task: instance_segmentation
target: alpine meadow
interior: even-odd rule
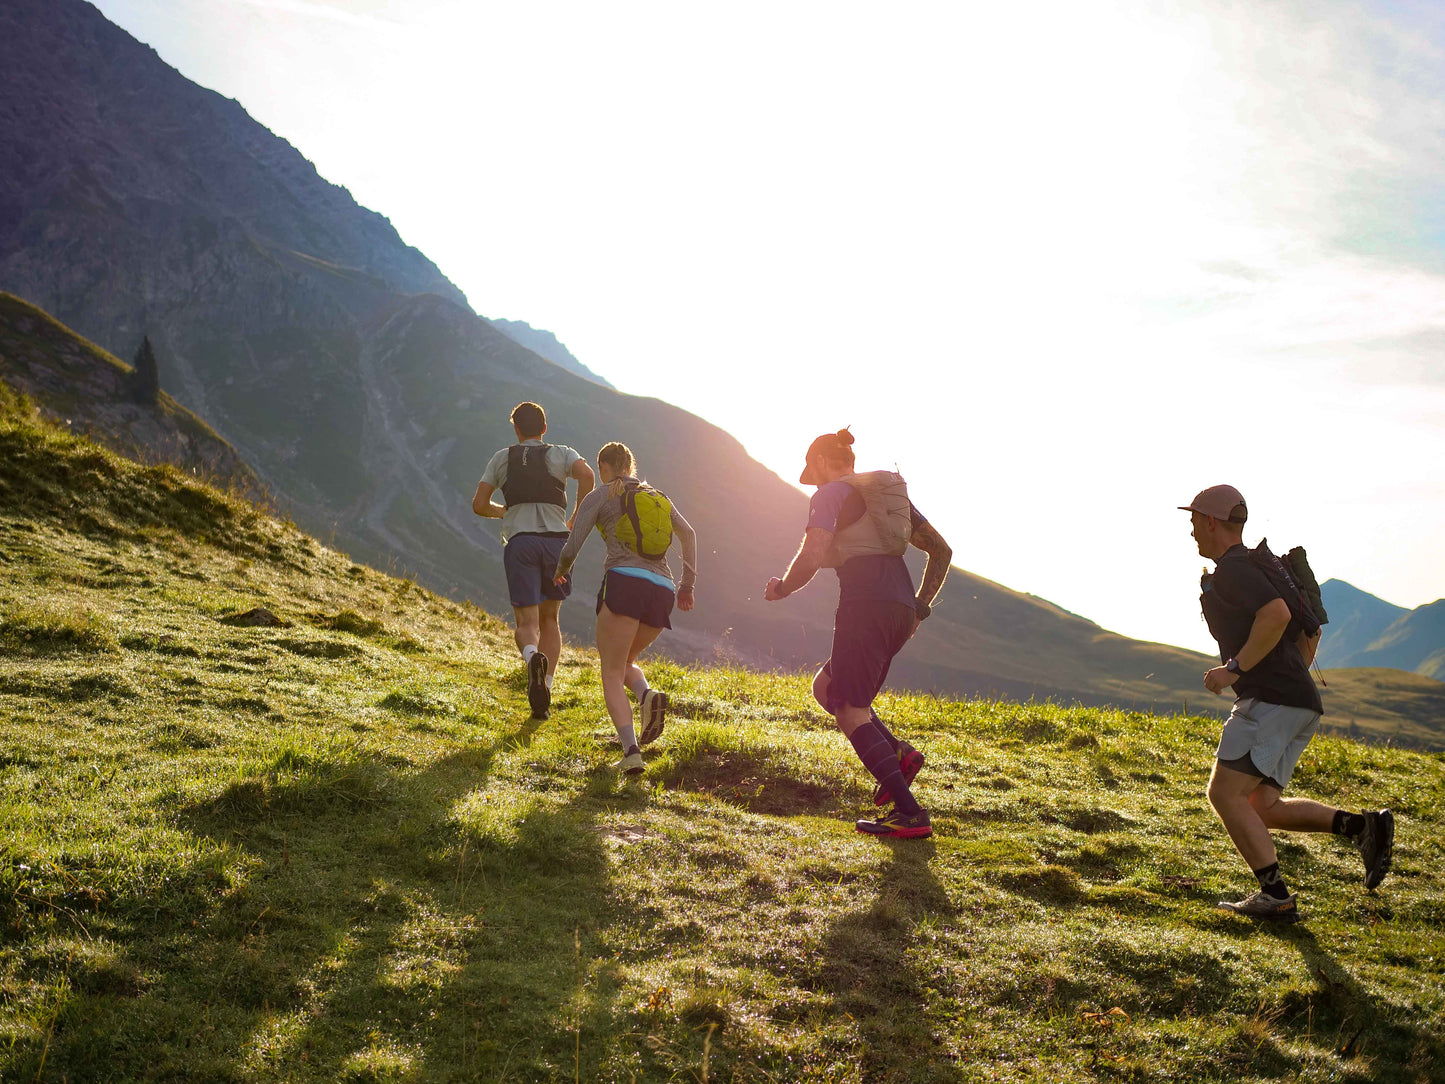
[[[0,1077],[6,1080],[1195,1081],[1428,1081],[1445,1079],[1445,757],[1318,737],[1296,773],[1301,790],[1346,807],[1387,801],[1400,820],[1394,872],[1376,892],[1364,891],[1357,852],[1332,837],[1290,837],[1279,844],[1301,893],[1304,922],[1264,928],[1215,910],[1215,900],[1240,888],[1239,863],[1203,798],[1218,719],[1057,705],[885,694],[881,714],[906,721],[930,759],[914,787],[934,815],[931,840],[885,842],[858,837],[851,822],[872,808],[862,774],[800,674],[652,665],[653,680],[673,691],[673,719],[638,781],[624,781],[590,651],[565,651],[549,722],[529,720],[509,628],[484,612],[359,565],[234,495],[205,486],[175,467],[139,465],[45,420],[26,398],[4,391],[0,434]]]

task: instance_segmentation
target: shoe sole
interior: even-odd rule
[[[639,746],[646,746],[657,740],[662,735],[665,724],[665,717],[669,704],[669,698],[665,692],[651,691],[651,695],[648,702],[647,717],[644,722],[644,727],[639,740]]]
[[[1389,872],[1392,864],[1394,831],[1394,817],[1391,811],[1383,810],[1377,820],[1377,830],[1383,838],[1383,844],[1380,851],[1381,856],[1377,861],[1375,869],[1367,871],[1365,881],[1366,889],[1374,889],[1381,883]]]
[[[863,827],[861,823],[854,826],[858,832],[879,838],[897,838],[904,839],[925,838],[931,836],[932,832],[931,826],[925,826],[902,828],[895,828],[879,831]]]
[[[622,767],[623,774],[631,776],[641,775],[645,770],[645,764],[640,763],[635,765]]]
[[[911,749],[900,761],[900,770],[906,784],[910,786],[925,762],[924,754],[915,749]],[[888,805],[893,798],[881,784],[875,787],[873,799],[874,805],[880,807]]]
[[[551,691],[545,684],[548,661],[541,652],[536,652],[528,663],[528,697],[533,717],[544,720],[548,718],[551,696]]]
[[[1220,906],[1216,908],[1225,913],[1257,921],[1277,923],[1293,923],[1300,920],[1300,913],[1297,909],[1293,911],[1262,914],[1246,912],[1227,907]]]

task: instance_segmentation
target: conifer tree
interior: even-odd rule
[[[160,386],[158,366],[149,338],[145,336],[135,358],[132,379],[132,389],[135,399],[140,402],[153,405],[158,402]]]

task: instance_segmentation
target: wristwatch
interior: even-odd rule
[[[1224,668],[1229,672],[1236,674],[1242,674],[1243,672],[1238,662],[1237,658],[1230,658],[1225,664]]]
[[[931,612],[931,606],[927,603],[915,600],[915,614],[920,621],[927,618]]]

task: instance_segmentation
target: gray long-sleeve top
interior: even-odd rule
[[[642,556],[627,547],[616,538],[613,527],[623,514],[621,496],[611,496],[611,484],[599,486],[586,496],[577,510],[573,528],[559,558],[558,571],[562,575],[569,572],[594,526],[599,528],[607,547],[604,572],[617,567],[640,568],[674,580],[665,557],[653,559]],[[697,545],[695,531],[674,506],[671,512],[674,539],[681,551],[682,575],[678,588],[693,588],[696,580]],[[624,477],[613,482],[636,482],[636,478]]]

